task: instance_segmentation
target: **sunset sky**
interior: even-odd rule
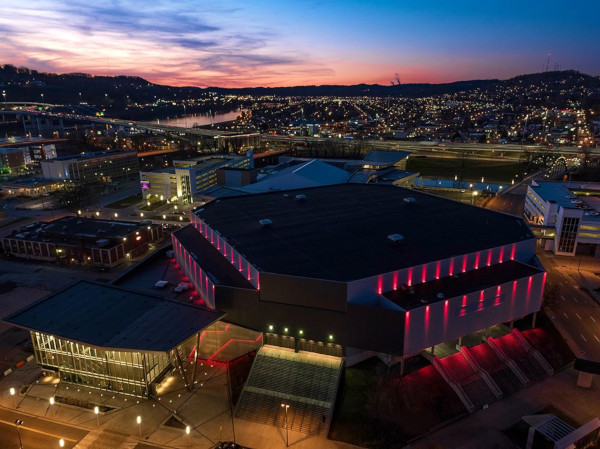
[[[403,82],[444,82],[469,79],[502,78],[541,71],[550,52],[550,70],[556,62],[563,69],[573,69],[600,76],[600,0],[581,0],[576,2],[527,0],[483,1],[301,1],[281,1],[116,0],[108,1],[0,0],[0,62],[26,66],[40,71],[138,75],[158,84],[235,87],[322,84],[389,83],[397,72]]]

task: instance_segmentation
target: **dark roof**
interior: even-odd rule
[[[204,238],[201,235],[191,224],[173,233],[174,235],[199,264],[205,272],[208,272],[216,284],[239,288],[254,289],[254,287],[232,264],[228,262],[214,246]]]
[[[313,278],[350,281],[467,253],[533,238],[532,234],[522,220],[512,216],[399,187],[384,185],[341,184],[332,186],[293,190],[219,199],[205,205],[195,213],[228,240],[227,241],[261,271]],[[395,245],[386,237],[391,234],[401,234],[405,240]],[[272,219],[272,225],[264,227],[258,222],[262,219]],[[411,196],[417,200],[409,204],[402,200]],[[299,200],[294,197],[299,194],[307,195],[305,200]]]
[[[169,300],[156,296],[124,289],[110,285],[86,281],[81,281],[48,296],[30,306],[11,315],[3,320],[14,325],[99,347],[117,349],[166,352],[176,346],[207,326],[223,317],[224,313]]]
[[[363,162],[375,165],[381,165],[394,164],[408,157],[410,154],[409,152],[397,151],[381,151],[373,150],[368,153],[363,160]]]
[[[395,290],[383,293],[384,296],[405,309],[411,309],[473,292],[496,286],[504,283],[534,275],[543,272],[539,268],[513,261],[507,261],[503,263],[456,274],[452,276],[417,284],[410,288]],[[443,298],[437,298],[439,293],[443,293]]]
[[[110,220],[72,216],[66,216],[50,222],[40,222],[26,228],[34,234],[38,233],[46,235],[49,234],[58,234],[63,235],[70,240],[78,237],[102,239],[120,237],[124,237],[136,231],[148,226],[155,228],[159,226],[158,224],[152,224],[148,222],[138,222],[118,220]],[[28,239],[32,236],[30,236],[24,239]]]

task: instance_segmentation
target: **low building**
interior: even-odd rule
[[[80,182],[92,182],[96,181],[105,182],[110,182],[126,180],[133,180],[138,178],[139,168],[138,157],[135,151],[120,149],[87,153],[83,153],[78,155],[59,157],[53,159],[41,160],[40,164],[44,178],[56,180],[68,180]]]
[[[80,280],[75,284],[46,297],[4,319],[8,323],[29,330],[37,364],[43,369],[57,372],[61,381],[107,391],[141,397],[148,397],[156,391],[157,382],[170,370],[178,368],[188,387],[192,384],[193,377],[182,368],[182,363],[196,346],[203,330],[224,316],[224,313],[209,310],[193,305],[174,301],[109,285]]]
[[[193,201],[193,195],[217,184],[217,170],[227,167],[232,168],[253,168],[253,157],[251,151],[247,156],[231,155],[214,155],[186,160],[173,160],[173,167],[150,171],[143,171],[139,173],[142,190],[146,198],[156,197],[172,201],[180,201],[184,204]]]
[[[524,209],[524,213],[540,244],[546,249],[560,255],[589,254],[600,258],[600,183],[550,182],[541,182],[533,181],[528,188]]]
[[[58,190],[63,187],[64,183],[62,181],[50,180],[42,178],[17,178],[0,183],[0,189],[3,194],[9,197],[38,197]]]
[[[17,232],[2,239],[2,244],[5,252],[17,257],[45,261],[55,261],[59,263],[85,265],[110,268],[129,260],[143,256],[149,250],[149,244],[160,241],[164,238],[162,226],[148,222],[135,222],[107,220],[69,216],[50,222],[40,222],[29,225]]]

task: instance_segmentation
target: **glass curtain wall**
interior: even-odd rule
[[[163,372],[170,362],[167,353],[148,353],[129,351],[116,351],[99,349],[46,334],[32,331],[31,334],[36,360],[39,366],[57,370],[62,381],[110,391],[142,397],[147,397],[149,393],[149,385]]]

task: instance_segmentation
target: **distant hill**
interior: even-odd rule
[[[506,80],[476,80],[437,84],[416,83],[396,85],[359,84],[355,85],[333,85],[282,87],[226,88],[212,87],[206,88],[165,86],[152,83],[140,77],[128,76],[98,76],[82,73],[56,74],[40,72],[27,68],[7,64],[0,67],[0,89],[6,90],[8,101],[25,101],[42,100],[46,102],[58,104],[74,104],[82,101],[99,106],[107,105],[112,112],[135,109],[135,104],[152,104],[162,99],[170,103],[156,106],[164,112],[165,107],[176,107],[172,103],[184,98],[207,98],[208,93],[289,96],[364,96],[417,98],[472,91],[476,89],[483,92],[501,92],[505,94],[518,87],[525,88],[529,87],[532,92],[549,92],[545,98],[552,97],[574,87],[598,89],[600,85],[600,79],[573,71],[550,72],[522,75]],[[222,110],[221,106],[233,109],[241,105],[232,102],[220,104],[218,100],[205,100],[202,105],[195,108],[197,113],[210,108],[214,111]]]

